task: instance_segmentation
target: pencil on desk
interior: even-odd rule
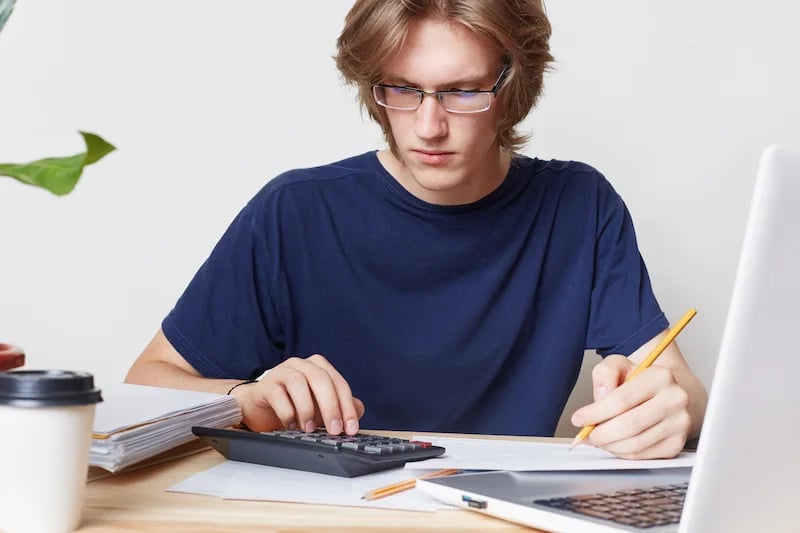
[[[441,469],[424,475],[395,483],[368,492],[361,498],[365,500],[373,500],[381,498],[414,488],[418,479],[427,479],[446,476],[461,473],[461,469]]]
[[[696,309],[690,308],[674,327],[670,330],[664,338],[636,368],[623,381],[628,382],[644,370],[651,366],[653,363],[672,342],[688,323],[696,314]],[[570,447],[572,449],[588,437],[591,432],[596,426],[596,424],[592,424],[583,427],[573,441]]]

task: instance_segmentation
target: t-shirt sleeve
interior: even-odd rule
[[[205,377],[251,379],[280,362],[283,342],[282,330],[276,303],[279,299],[277,262],[269,245],[269,229],[258,202],[253,199],[236,217],[192,280],[172,310],[162,322],[162,329],[167,338],[186,361]]]
[[[589,323],[585,347],[596,350],[603,357],[613,354],[628,355],[668,327],[668,322],[655,297],[646,267],[639,251],[631,216],[622,199],[602,176],[599,182],[597,232],[595,243],[594,268]]]

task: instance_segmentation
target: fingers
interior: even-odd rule
[[[360,420],[363,416],[365,412],[365,405],[360,399],[353,397],[354,403],[356,409],[357,417]]]
[[[313,355],[308,360],[323,369],[329,375],[330,382],[321,379],[319,392],[315,387],[314,391],[326,429],[331,433],[337,434],[344,430],[347,434],[355,434],[359,427],[358,421],[364,412],[364,404],[359,401],[361,410],[359,414],[349,385],[337,370],[322,355]],[[325,398],[321,397],[319,393],[325,393]]]
[[[314,355],[306,359],[290,358],[272,369],[256,386],[249,390],[243,407],[245,423],[253,430],[264,431],[285,427],[310,432],[323,424],[329,433],[338,434],[344,431],[351,435],[358,431],[358,421],[365,411],[363,403],[353,397],[349,385],[339,372],[321,355]]]
[[[289,360],[289,364],[278,371],[278,366],[269,373],[277,373],[273,378],[276,382],[269,397],[270,405],[287,427],[310,432],[316,430],[315,416],[317,411],[314,397],[309,386],[309,381],[321,379],[319,373],[324,371],[308,368]],[[279,389],[283,389],[282,393]]]
[[[672,457],[681,451],[689,434],[691,423],[690,416],[681,399],[687,393],[678,387],[676,391],[671,391],[657,396],[645,403],[623,414],[597,426],[588,439],[589,443],[626,459],[636,459]]]
[[[588,439],[588,443],[607,450],[617,456],[629,459],[672,457],[681,451],[690,431],[691,421],[688,409],[688,393],[677,384],[670,370],[657,366],[653,366],[628,382],[621,385],[594,403],[575,412],[572,419],[576,425],[597,424]],[[614,375],[613,371],[607,374]]]
[[[287,390],[283,386],[277,385],[265,381],[258,385],[259,389],[258,394],[252,403],[254,408],[253,410],[244,409],[244,422],[252,431],[268,431],[284,427],[291,429],[297,429],[296,414]]]
[[[624,390],[621,394],[618,390],[628,373],[635,367],[625,356],[609,356],[595,366],[592,372],[593,390],[595,402],[576,411],[571,418],[573,425],[580,426],[599,423],[618,415],[627,410],[628,406],[635,405],[641,401],[634,403],[633,394]],[[612,391],[615,391],[613,395],[609,396]]]
[[[626,357],[617,355],[613,355],[606,358],[594,367],[592,372],[593,390],[595,402],[605,397],[611,391],[615,389],[624,382],[626,376],[634,367],[633,363]]]
[[[363,402],[359,399],[355,397],[352,397],[353,402],[356,409],[357,417],[358,421],[364,415],[365,409]],[[325,427],[325,422],[318,408],[315,418],[316,427]],[[344,418],[345,422],[345,428],[344,430],[347,434],[347,425],[346,418]],[[353,433],[348,434],[354,434],[359,430],[357,425]]]

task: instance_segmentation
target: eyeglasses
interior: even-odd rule
[[[388,109],[404,111],[413,111],[419,108],[425,95],[435,95],[442,106],[448,112],[461,114],[480,113],[488,110],[508,71],[510,65],[505,65],[497,80],[490,90],[458,90],[424,91],[416,88],[383,84],[377,84],[373,86],[373,95],[377,104]]]

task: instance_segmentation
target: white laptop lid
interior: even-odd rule
[[[796,336],[800,331],[800,153],[771,147],[762,154],[734,288],[710,394],[709,404],[680,524],[681,533],[800,532],[800,522],[795,507],[797,481],[800,476],[800,428],[795,421],[796,406],[800,403],[800,354],[795,353]],[[560,531],[588,532],[629,530],[607,522],[603,524],[583,519],[572,519],[531,506],[532,496],[547,493],[548,483],[560,494],[580,494],[608,490],[610,481],[621,477],[613,472],[600,481],[577,473],[548,476],[541,473],[513,473],[491,472],[420,481],[417,486],[434,496],[455,505],[468,506],[466,494],[485,498],[485,513],[533,526]],[[562,493],[565,479],[574,484],[576,492]],[[653,477],[656,485],[662,481],[659,472],[643,473]],[[665,527],[657,531],[674,531],[674,527]]]
[[[733,292],[712,385],[708,408],[682,519],[682,531],[692,532],[713,531],[739,532],[766,531],[800,531],[800,520],[797,513],[797,489],[800,476],[800,427],[797,423],[797,407],[800,403],[800,354],[797,349],[800,326],[800,153],[770,146],[762,155]]]

